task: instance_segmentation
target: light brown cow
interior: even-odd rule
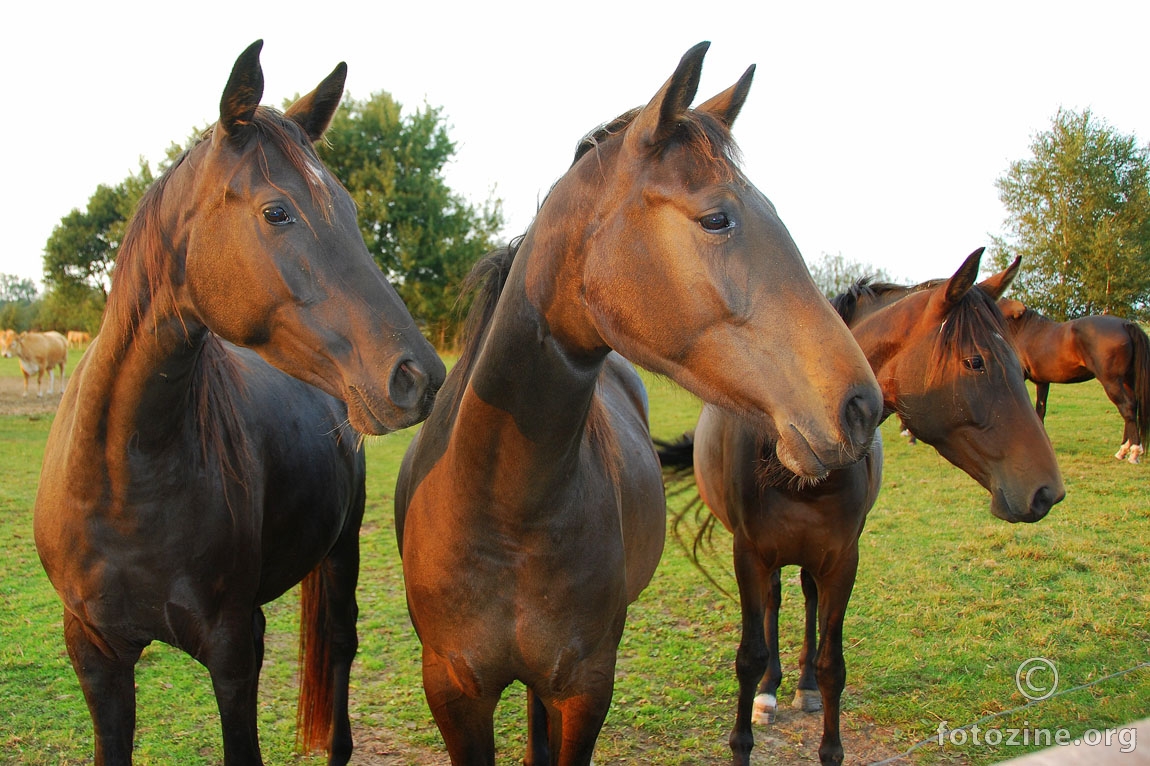
[[[58,332],[50,331],[45,333],[29,332],[21,333],[9,342],[3,350],[3,357],[18,357],[24,378],[24,390],[23,395],[27,397],[29,380],[32,374],[37,375],[38,388],[37,393],[38,397],[43,397],[42,380],[46,370],[49,374],[49,394],[54,393],[55,368],[59,367],[61,382],[61,392],[64,388],[65,372],[68,346],[66,338]]]
[[[68,348],[79,348],[89,343],[91,339],[90,333],[83,331],[73,330],[69,330],[66,335]]]

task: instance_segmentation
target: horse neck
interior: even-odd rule
[[[478,459],[502,461],[506,469],[521,472],[533,486],[546,486],[548,477],[569,477],[571,462],[578,459],[599,375],[609,350],[606,346],[586,349],[571,341],[573,337],[587,335],[587,327],[564,313],[559,326],[540,307],[531,299],[527,285],[529,272],[546,271],[546,279],[557,279],[554,269],[563,267],[555,262],[554,241],[544,246],[529,232],[516,257],[473,370],[456,421],[471,421],[468,427],[455,430],[468,435],[455,447],[466,450]],[[473,428],[476,421],[484,424],[484,428]]]
[[[150,278],[141,262],[125,263],[117,275],[100,332],[76,377],[83,375],[83,399],[76,404],[89,417],[104,420],[108,438],[131,438],[138,447],[145,447],[152,442],[169,439],[184,417],[207,332],[188,305],[181,306],[181,292],[163,278]],[[162,262],[169,263],[182,256],[177,252],[163,253]],[[179,241],[178,237],[164,237],[157,240]]]
[[[914,327],[906,325],[909,319],[920,316],[925,299],[908,295],[885,305],[852,324],[850,329],[873,371],[882,391],[884,403],[883,421],[898,409],[898,404],[904,382],[899,366],[902,355],[907,352],[910,339],[915,337]]]

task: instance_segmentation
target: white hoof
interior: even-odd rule
[[[812,690],[797,689],[792,705],[795,709],[809,713],[817,712],[822,710],[822,702],[820,692]]]
[[[752,720],[753,724],[765,725],[769,725],[773,723],[775,719],[777,710],[777,699],[775,695],[765,694],[760,694],[755,697],[753,709]]]
[[[1141,455],[1144,454],[1144,447],[1140,445],[1131,445],[1127,459],[1130,464],[1139,464]]]
[[[1125,441],[1120,447],[1118,451],[1114,454],[1115,459],[1120,460],[1127,459],[1127,457],[1133,448],[1133,446],[1129,441]]]

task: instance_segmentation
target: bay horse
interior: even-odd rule
[[[517,679],[528,688],[526,764],[588,764],[612,698],[616,657],[628,606],[648,584],[664,548],[666,509],[659,465],[649,434],[646,392],[631,362],[671,378],[706,400],[732,408],[780,442],[779,458],[800,476],[819,477],[866,454],[881,407],[877,383],[847,329],[818,291],[774,207],[738,168],[730,128],[746,99],[754,69],[748,69],[736,84],[691,110],[708,42],[685,53],[673,74],[646,106],[628,112],[582,139],[570,169],[556,182],[524,236],[480,262],[470,277],[477,288],[461,356],[401,465],[395,496],[396,526],[411,621],[422,643],[423,681],[427,701],[453,764],[494,764],[493,714],[504,688]]]
[[[1076,383],[1097,379],[1124,419],[1123,441],[1114,458],[1138,464],[1150,429],[1150,339],[1137,323],[1108,315],[1087,316],[1065,322],[1057,322],[1013,299],[1001,299],[1000,305],[1027,378],[1036,384],[1036,412],[1044,422],[1050,383]]]
[[[840,764],[844,756],[840,733],[840,699],[847,678],[842,643],[845,614],[858,567],[858,539],[881,486],[883,462],[882,439],[878,435],[864,461],[832,471],[821,482],[802,481],[778,467],[773,446],[741,417],[705,405],[694,433],[673,444],[660,443],[660,460],[671,475],[691,468],[701,504],[711,512],[701,524],[694,543],[695,557],[717,519],[734,535],[734,565],[742,616],[742,636],[735,661],[739,686],[736,721],[729,740],[736,764],[748,765],[753,744],[752,720],[770,721],[782,672],[778,654],[778,613],[781,595],[780,567],[800,565],[806,622],[796,706],[809,711],[822,708],[824,715],[819,755],[822,764]],[[990,513],[1009,522],[1038,522],[1066,493],[1052,447],[1029,401],[1020,364],[1005,336],[1003,319],[994,302],[1017,273],[1017,265],[975,286],[982,249],[971,254],[955,274],[928,287],[877,289],[864,284],[834,300],[870,363],[883,390],[884,417],[897,412],[910,431],[991,492]],[[693,507],[689,505],[676,520],[676,529]]]
[[[64,606],[64,639],[94,724],[96,765],[130,764],[135,722],[134,667],[146,645],[155,639],[180,648],[208,668],[219,709],[225,764],[258,764],[257,683],[263,656],[265,619],[260,607],[302,581],[300,731],[303,746],[328,748],[330,765],[347,763],[352,745],[347,705],[350,664],[356,651],[358,532],[364,508],[364,460],[360,434],[381,434],[424,419],[445,368],[364,246],[351,198],[313,151],[339,105],[347,70],[344,63],[284,113],[259,105],[263,87],[259,40],[238,56],[221,98],[219,121],[147,190],[124,235],[100,332],[82,358],[50,430],[35,507],[34,532],[40,559]]]
[[[29,381],[32,375],[37,375],[37,396],[43,398],[43,379],[46,372],[49,376],[49,385],[48,394],[54,394],[56,369],[59,370],[61,392],[65,386],[65,369],[67,361],[68,344],[63,335],[54,331],[46,332],[23,332],[5,339],[6,344],[2,352],[3,356],[18,358],[23,378],[23,396],[27,397]]]

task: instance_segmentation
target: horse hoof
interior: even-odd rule
[[[1130,448],[1127,459],[1130,464],[1140,464],[1140,455],[1144,454],[1144,448],[1139,445],[1135,445]]]
[[[823,707],[820,692],[813,690],[797,689],[792,705],[793,707],[803,712],[812,713],[821,711]]]
[[[752,716],[752,723],[760,725],[769,725],[774,723],[776,717],[777,707],[777,700],[775,695],[767,694],[760,694],[755,697]]]

